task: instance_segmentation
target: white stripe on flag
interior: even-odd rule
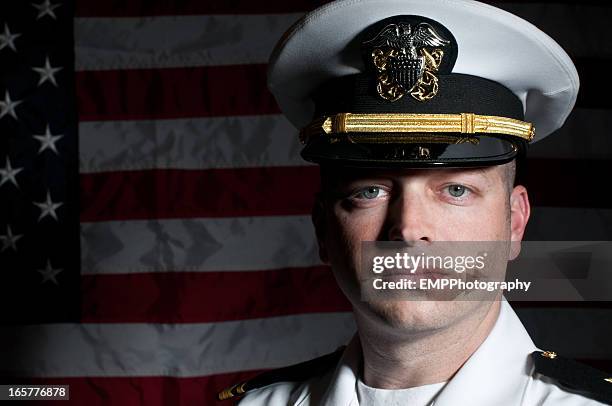
[[[81,223],[82,274],[102,274],[189,271],[197,272],[216,271],[255,271],[320,265],[318,251],[310,216],[260,216],[252,217],[140,220]],[[525,240],[544,241],[609,241],[609,224],[612,224],[612,209],[537,207],[532,211]]]
[[[201,169],[288,166],[300,166],[308,164],[298,155],[301,148],[296,130],[283,115],[265,115],[263,116],[245,116],[138,121],[89,121],[79,123],[80,173],[89,173],[115,171],[153,169]]]
[[[289,267],[306,267],[320,264],[313,227],[309,216],[264,216],[256,217],[114,221],[81,224],[82,274],[93,274],[189,271],[251,271],[277,269]]]
[[[0,376],[56,377],[107,376],[119,377],[142,376],[170,376],[183,377],[211,375],[246,370],[276,368],[310,359],[334,350],[348,341],[355,330],[352,313],[330,313],[297,315],[242,321],[196,324],[51,324],[2,327],[0,337],[0,346],[11,349],[0,353]],[[545,348],[548,342],[556,343],[554,350],[573,358],[612,359],[608,339],[612,334],[608,309],[522,308],[517,310],[522,320],[530,330],[537,345]],[[566,347],[554,338],[560,331],[565,335]],[[584,334],[585,330],[594,334]]]
[[[76,71],[89,70],[159,68],[245,64],[265,64],[273,47],[281,35],[302,13],[271,15],[210,15],[166,16],[134,18],[76,18],[74,27],[76,48]],[[608,6],[534,3],[504,3],[498,6],[520,16],[537,25],[557,41],[574,57],[586,57],[596,55],[603,58],[612,58],[612,48],[606,45],[612,42],[612,33],[601,29],[612,17],[612,11]]]
[[[276,368],[310,359],[332,351],[349,341],[355,330],[352,313],[327,313],[323,314],[307,314],[229,322],[192,324],[54,324],[2,327],[0,337],[0,346],[12,349],[0,353],[0,376],[56,377],[109,376],[116,377],[145,376],[167,376],[184,377],[203,376],[241,371]],[[536,308],[520,308],[517,312],[530,331],[536,344],[546,350],[549,343],[554,342],[556,351],[570,358],[612,359],[608,339],[612,334],[608,309]],[[565,345],[557,339],[559,332],[563,332]]]
[[[91,70],[161,68],[241,64],[257,64],[266,63],[273,47],[285,30],[303,14],[293,14],[263,15],[207,15],[165,16],[134,18],[76,18],[74,23],[75,41],[75,67],[77,71]]]
[[[329,313],[325,314],[308,314],[230,322],[195,324],[55,324],[4,327],[0,339],[0,344],[5,351],[0,352],[0,374],[5,376],[58,377],[107,376],[114,377],[147,376],[167,376],[184,377],[212,375],[240,371],[276,368],[307,360],[330,352],[349,341],[356,329],[351,313]]]
[[[309,165],[298,155],[302,147],[298,140],[297,131],[282,114],[266,116],[247,116],[131,121],[95,121],[79,123],[80,173],[91,173],[113,171],[157,169],[201,169],[294,166]],[[577,109],[571,114],[564,127],[551,137],[533,145],[528,152],[528,157],[539,158],[595,159],[611,159],[612,138],[607,135],[612,132],[612,115],[610,110]]]

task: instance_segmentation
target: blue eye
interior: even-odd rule
[[[385,186],[369,185],[364,187],[354,189],[354,190],[351,194],[347,196],[347,202],[349,202],[356,207],[372,207],[375,205],[381,204],[390,198],[390,192]]]
[[[454,184],[447,187],[448,192],[452,197],[459,198],[465,195],[468,191],[468,190],[465,186],[457,184]]]
[[[366,188],[361,191],[356,196],[361,197],[367,199],[374,199],[378,197],[379,197],[381,191],[379,187],[373,186]]]

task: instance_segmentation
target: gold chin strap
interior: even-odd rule
[[[512,136],[520,138],[529,142],[533,140],[535,133],[535,127],[530,123],[506,117],[483,115],[479,115],[472,113],[446,114],[362,113],[339,113],[334,115],[320,118],[315,120],[300,132],[300,139],[304,144],[312,136],[330,136],[336,138],[340,135],[355,133],[393,133],[393,135],[364,137],[364,142],[406,142],[427,140],[428,136],[413,137],[402,135],[408,133],[435,133],[436,140],[457,138],[457,134],[495,134]],[[471,137],[461,137],[468,142]],[[477,137],[472,138],[477,144]]]

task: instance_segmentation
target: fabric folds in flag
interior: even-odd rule
[[[0,245],[0,330],[0,380],[5,383],[70,384],[71,403],[94,405],[213,405],[217,390],[262,371],[304,361],[332,351],[349,340],[355,328],[349,305],[336,286],[329,268],[320,263],[310,217],[313,194],[318,190],[318,168],[301,160],[297,131],[286,121],[266,87],[266,64],[273,45],[290,25],[321,2],[174,1],[13,0],[0,3]],[[612,208],[603,179],[612,162],[610,82],[604,79],[612,64],[612,33],[605,29],[612,15],[610,6],[560,0],[548,2],[504,2],[495,4],[536,24],[568,50],[580,72],[582,84],[577,107],[553,142],[546,140],[531,149],[525,179],[534,208],[527,240],[612,240]],[[519,303],[515,308],[539,345],[611,370],[610,303]]]

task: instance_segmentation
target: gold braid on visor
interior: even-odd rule
[[[329,136],[332,141],[338,141],[344,135],[352,142],[377,143],[425,142],[440,143],[458,143],[469,142],[478,145],[478,138],[474,135],[503,135],[516,137],[531,142],[535,134],[534,126],[530,123],[510,118],[469,113],[449,114],[415,114],[393,113],[340,113],[316,119],[300,132],[300,141],[305,144],[311,136]],[[358,137],[351,137],[350,133],[363,133]],[[418,136],[409,134],[418,132]],[[376,133],[371,136],[366,133]]]

